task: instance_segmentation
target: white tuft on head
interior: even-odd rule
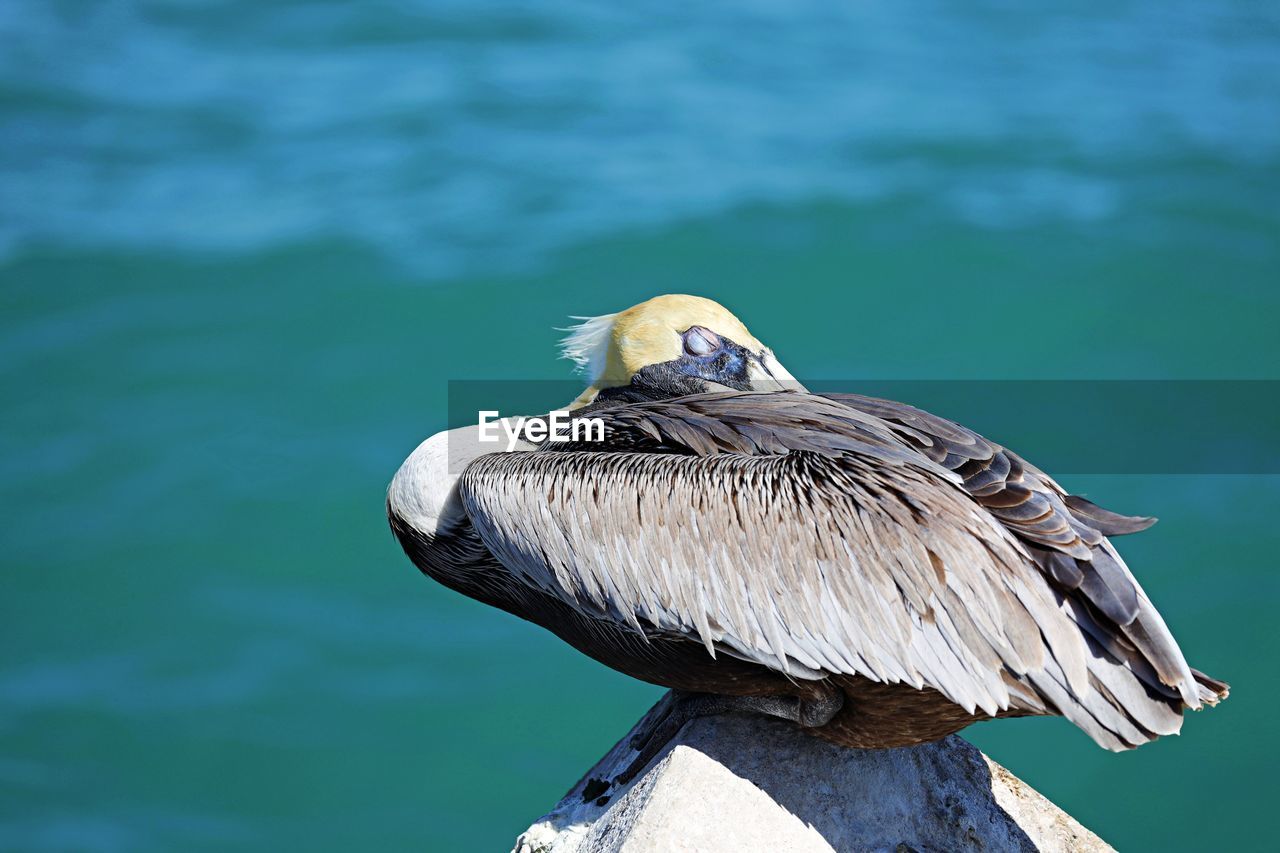
[[[557,330],[570,332],[561,342],[561,357],[569,359],[575,363],[575,369],[593,379],[603,374],[607,358],[612,330],[617,313],[591,317],[571,317],[584,322],[575,326]]]

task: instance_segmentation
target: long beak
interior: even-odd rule
[[[765,349],[761,356],[751,359],[748,369],[748,377],[753,390],[768,391],[807,391],[805,387],[781,365],[771,350]]]
[[[565,410],[572,411],[583,407],[593,402],[600,391],[594,384],[586,389],[576,398],[571,403],[564,407]]]

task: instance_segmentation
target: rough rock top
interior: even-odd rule
[[[547,814],[518,838],[514,853],[668,853],[672,851],[793,851],[799,853],[814,851],[1108,851],[1112,848],[1056,806],[956,735],[933,744],[889,750],[855,750],[838,747],[804,734],[791,725],[762,717],[720,716],[699,719],[685,726],[661,755],[627,786],[609,784],[635,755],[626,736]]]

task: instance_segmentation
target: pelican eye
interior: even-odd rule
[[[722,344],[720,337],[708,329],[694,325],[684,332],[682,337],[684,351],[689,355],[697,357],[709,356],[721,348]]]

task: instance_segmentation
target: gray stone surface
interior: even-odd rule
[[[514,853],[654,853],[744,851],[991,851],[1108,851],[1113,849],[1053,804],[963,740],[954,736],[934,744],[889,750],[851,750],[830,745],[778,721],[741,715],[695,719],[629,786],[605,787],[635,756],[625,736],[554,808],[517,839]],[[666,698],[645,719],[658,712]]]

